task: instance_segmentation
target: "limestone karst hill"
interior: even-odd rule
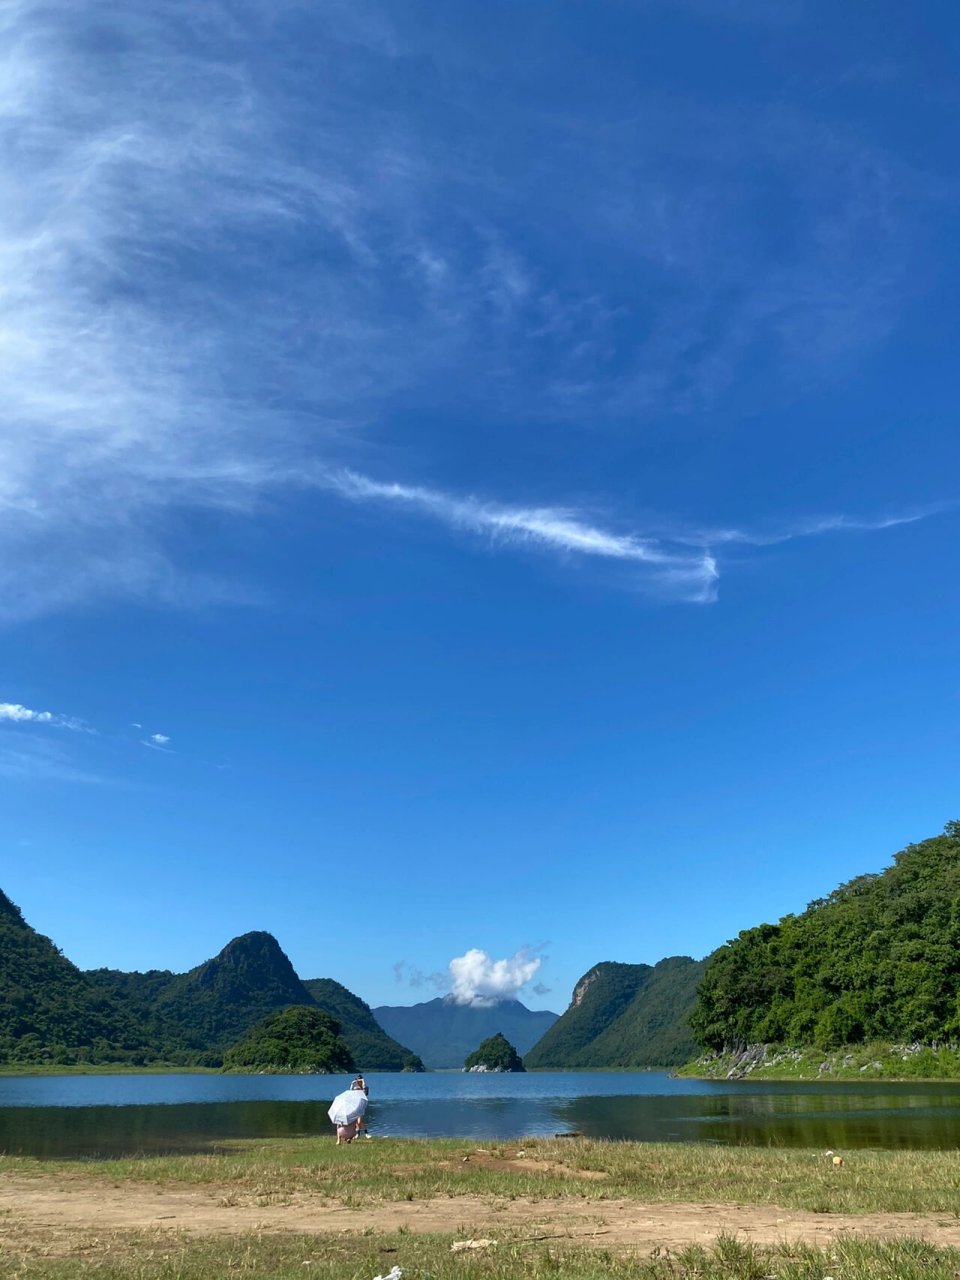
[[[687,1021],[694,1006],[697,987],[703,973],[704,962],[685,957],[669,957],[655,965],[602,962],[591,969],[576,984],[569,1007],[524,1058],[527,1068],[624,1068],[680,1065],[691,1057],[697,1047]]]

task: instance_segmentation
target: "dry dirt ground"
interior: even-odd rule
[[[679,1249],[694,1244],[709,1245],[721,1232],[760,1244],[800,1241],[823,1246],[848,1235],[873,1237],[914,1236],[939,1246],[960,1246],[960,1219],[945,1215],[886,1214],[860,1215],[820,1214],[762,1206],[740,1207],[716,1203],[647,1205],[629,1200],[501,1200],[495,1197],[462,1197],[393,1203],[355,1209],[324,1201],[321,1196],[298,1194],[281,1203],[264,1204],[228,1188],[139,1185],[93,1186],[89,1181],[0,1175],[0,1249],[27,1245],[51,1253],[67,1252],[78,1231],[168,1230],[195,1236],[220,1236],[250,1233],[335,1233],[376,1230],[497,1237],[498,1231],[511,1238],[544,1239],[649,1252],[659,1248]]]

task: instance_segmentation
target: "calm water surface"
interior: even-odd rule
[[[960,1084],[709,1082],[672,1079],[666,1073],[549,1072],[477,1075],[456,1073],[366,1074],[372,1100],[368,1115],[374,1136],[503,1139],[571,1133],[624,1140],[848,1148],[960,1148]],[[233,1139],[333,1134],[326,1113],[331,1097],[350,1082],[348,1077],[205,1075],[51,1076],[0,1078],[0,1151],[51,1158],[216,1150]]]

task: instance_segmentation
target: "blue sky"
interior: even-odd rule
[[[706,953],[744,927],[781,916],[958,817],[960,439],[956,427],[960,183],[955,154],[957,17],[953,6],[765,0],[603,0],[599,4],[230,0],[91,3],[13,0],[4,8],[0,97],[0,354],[4,391],[0,420],[0,886],[81,966],[190,968],[246,929],[274,931],[303,977],[334,976],[373,1003],[408,1003],[442,991],[517,992],[533,1007],[564,1008],[574,981],[595,962]]]

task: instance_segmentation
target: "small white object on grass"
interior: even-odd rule
[[[403,1274],[402,1270],[398,1265],[394,1265],[388,1274],[384,1276],[379,1275],[373,1278],[373,1280],[401,1280],[402,1274]]]

